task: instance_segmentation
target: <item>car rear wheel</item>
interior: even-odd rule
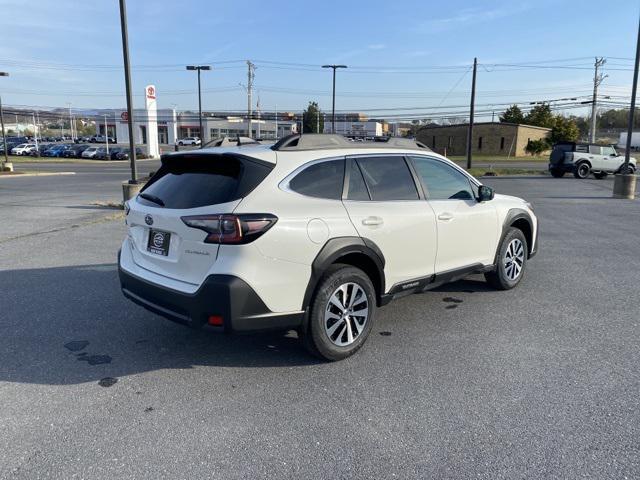
[[[584,179],[588,177],[591,169],[588,163],[584,162],[576,166],[574,173],[575,178]]]
[[[352,355],[361,348],[369,335],[373,325],[375,309],[375,290],[369,277],[361,270],[348,265],[335,264],[325,273],[317,288],[311,303],[308,324],[300,333],[301,340],[309,352],[325,360],[334,361],[343,359]]]
[[[565,173],[563,170],[555,169],[551,169],[550,171],[551,175],[555,178],[559,178],[563,177]]]
[[[507,231],[499,247],[495,270],[485,274],[485,278],[490,285],[499,290],[507,290],[515,287],[522,280],[526,266],[528,252],[528,248],[526,238],[521,230],[513,227]]]

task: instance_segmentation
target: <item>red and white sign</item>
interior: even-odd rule
[[[146,89],[146,95],[147,99],[156,99],[156,94],[155,87],[153,86],[148,86]]]

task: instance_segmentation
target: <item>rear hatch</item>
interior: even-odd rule
[[[170,155],[163,158],[161,167],[135,199],[129,202],[130,211],[127,217],[128,230],[132,245],[134,262],[140,267],[172,279],[196,285],[200,284],[216,261],[219,245],[214,243],[204,243],[207,233],[199,229],[190,227],[183,222],[182,217],[197,215],[211,215],[232,213],[244,196],[251,192],[273,170],[273,164],[231,153],[213,154],[209,153],[187,154],[181,155]]]

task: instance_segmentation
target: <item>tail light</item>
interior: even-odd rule
[[[224,214],[219,215],[205,215],[185,216],[180,218],[187,226],[205,231],[207,235],[204,241],[205,243],[226,244],[245,244],[253,241],[258,238],[271,228],[277,222],[277,217],[270,214],[242,214],[238,215]]]

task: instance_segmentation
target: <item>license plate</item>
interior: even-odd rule
[[[170,233],[157,230],[150,229],[147,250],[152,253],[164,256],[167,256],[168,254],[170,242]]]

